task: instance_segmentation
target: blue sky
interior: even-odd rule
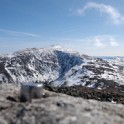
[[[17,50],[35,47],[40,48],[45,47],[56,44],[71,48],[85,54],[96,56],[104,55],[113,56],[124,56],[124,9],[123,4],[124,6],[124,0],[83,0],[19,0],[0,0],[0,54],[7,53],[11,53]]]

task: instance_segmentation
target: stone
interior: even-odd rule
[[[94,100],[87,100],[82,98],[78,98],[67,95],[44,90],[44,94],[47,94],[47,97],[43,97],[38,99],[32,99],[32,102],[25,102],[25,103],[18,101],[12,101],[6,98],[9,96],[13,97],[11,98],[19,97],[20,93],[20,86],[19,86],[12,84],[5,85],[3,84],[0,89],[0,124],[124,124],[124,105],[120,104],[114,104],[107,102],[102,102]]]
[[[30,84],[21,84],[21,94],[20,99],[22,102],[26,102],[27,101],[31,102],[33,98],[34,99],[41,98],[42,96],[42,91],[43,85],[41,84],[32,84],[28,83]]]

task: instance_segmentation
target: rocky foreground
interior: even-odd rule
[[[25,103],[20,102],[19,98],[20,88],[19,86],[11,84],[3,84],[5,85],[0,85],[0,124],[124,124],[124,106],[121,104],[114,104],[107,102],[101,102],[93,100],[87,100],[82,98],[78,98],[70,96],[64,94],[56,93],[50,91],[44,90],[45,95],[44,97],[39,99],[35,99],[30,103],[27,102]]]

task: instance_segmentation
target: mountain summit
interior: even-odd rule
[[[27,49],[15,52],[13,54],[4,56],[0,56],[0,82],[3,83],[33,83],[37,82],[42,83],[53,86],[66,86],[81,85],[94,88],[99,88],[99,89],[112,86],[116,87],[118,85],[122,85],[124,84],[124,80],[123,65],[122,66],[117,63],[117,60],[116,62],[112,61],[108,61],[98,58],[91,57],[86,55],[82,55],[77,52],[70,49],[67,49],[60,46],[54,45],[56,46],[51,46],[47,48],[38,48],[40,49],[35,48]]]

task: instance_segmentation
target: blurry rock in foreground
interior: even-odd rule
[[[3,84],[5,85],[0,85],[0,124],[90,124],[88,123],[95,124],[124,124],[124,106],[120,104],[114,104],[110,103],[100,102],[93,100],[86,100],[81,98],[77,98],[62,94],[50,92],[51,91],[43,91],[47,94],[49,94],[46,98],[36,99],[37,100],[32,100],[32,103],[28,103],[13,102],[15,101],[13,100],[18,101],[17,99],[19,95],[19,89],[20,87],[15,85],[9,84]],[[9,97],[9,100],[6,99]]]

